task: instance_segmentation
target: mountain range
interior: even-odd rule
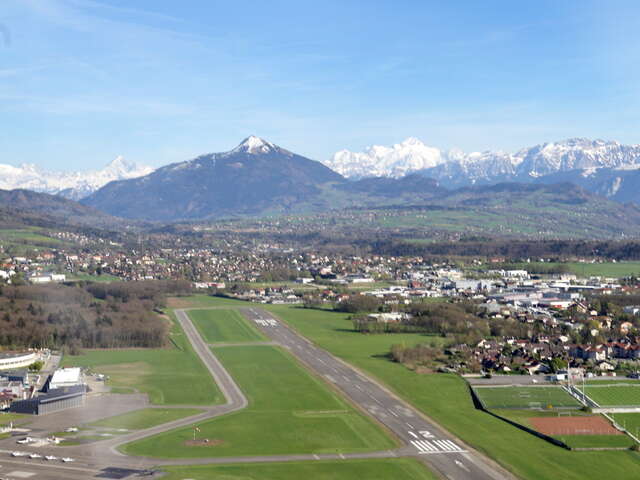
[[[102,169],[82,172],[62,172],[48,171],[31,164],[24,164],[17,167],[5,164],[0,164],[0,189],[8,190],[19,189],[26,189],[42,193],[56,194],[69,199],[78,200],[94,192],[111,181],[138,177],[151,173],[154,168],[138,165],[119,156]]]
[[[66,188],[60,179],[50,179],[47,188],[55,189],[56,196],[24,190],[0,191],[0,207],[10,214],[11,208],[40,217],[72,218],[76,224],[87,225],[130,226],[132,220],[162,222],[207,220],[221,218],[290,214],[313,215],[320,213],[347,215],[355,228],[359,221],[374,218],[382,219],[379,228],[396,227],[474,232],[501,232],[508,234],[557,235],[579,237],[640,235],[639,189],[633,186],[640,183],[640,147],[608,142],[576,139],[524,149],[513,154],[488,152],[482,153],[440,152],[413,138],[392,147],[376,148],[351,156],[343,152],[340,170],[345,176],[322,163],[299,155],[258,137],[250,136],[230,151],[204,154],[193,159],[168,165],[138,176],[143,170],[119,159],[104,171],[87,174],[66,174]],[[60,197],[72,193],[81,197],[80,204]],[[368,175],[367,165],[376,165],[375,176]],[[362,214],[363,210],[387,213]],[[610,198],[619,199],[627,204],[617,203]],[[35,181],[35,187],[45,188]]]
[[[459,150],[444,151],[426,145],[416,138],[411,138],[390,147],[372,146],[361,152],[338,151],[325,164],[346,177],[353,179],[378,176],[398,178],[410,173],[418,173],[438,181],[439,185],[448,188],[458,188],[476,185],[488,185],[502,182],[545,183],[570,182],[617,201],[633,201],[640,204],[640,145],[624,145],[614,141],[593,140],[578,138],[538,145],[522,149],[514,153],[492,151],[465,153]]]

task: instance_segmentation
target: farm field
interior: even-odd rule
[[[437,478],[416,460],[404,458],[394,459],[376,459],[333,461],[272,463],[264,464],[235,464],[214,466],[206,465],[181,467],[163,467],[169,474],[162,479],[169,480],[182,480],[186,479],[199,480],[298,480],[304,478],[316,480],[353,480],[372,479],[415,480],[433,480]]]
[[[198,424],[200,431],[196,438],[209,439],[209,443],[202,445],[192,445],[193,429],[189,427],[168,432],[125,445],[123,449],[127,454],[169,458],[186,457],[210,457],[283,454],[290,453],[340,453],[374,451],[392,448],[395,444],[382,429],[358,412],[335,394],[320,380],[312,376],[296,362],[291,355],[278,347],[264,346],[239,346],[214,349],[215,353],[249,399],[249,406],[243,410]]]
[[[130,412],[120,415],[108,418],[88,424],[89,427],[97,427],[132,430],[139,430],[148,428],[200,413],[203,410],[184,408],[186,409],[176,408],[165,409],[163,408],[148,408]]]
[[[531,408],[580,407],[579,402],[572,397],[559,386],[537,386],[533,387],[517,386],[508,386],[506,387],[477,387],[473,389],[487,409],[502,408],[513,408],[518,409]]]
[[[205,341],[209,343],[239,342],[263,341],[267,339],[256,329],[245,320],[243,316],[233,309],[216,309],[214,310],[191,310],[187,312],[189,316]]]
[[[603,476],[614,478],[628,478],[628,473],[640,470],[640,455],[630,451],[571,452],[550,444],[485,413],[474,408],[466,382],[458,376],[446,374],[428,375],[419,375],[396,363],[389,361],[387,356],[393,344],[404,342],[408,345],[420,343],[430,338],[415,334],[395,334],[363,335],[352,331],[348,315],[286,306],[268,306],[261,306],[274,313],[321,347],[382,381],[392,390],[413,404],[454,434],[495,460],[521,478],[531,480],[581,480]],[[232,305],[245,306],[249,303],[204,296],[178,299],[185,305],[193,302],[200,306]]]
[[[77,366],[88,367],[109,377],[108,384],[114,388],[114,393],[131,393],[137,391],[148,393],[151,403],[159,405],[207,405],[221,403],[224,399],[205,367],[195,353],[178,324],[172,320],[171,338],[173,343],[170,347],[159,349],[104,349],[86,350],[80,355],[75,356],[65,355],[61,362],[61,367]]]
[[[640,385],[617,384],[610,384],[606,386],[599,386],[589,385],[585,387],[585,391],[586,395],[598,404],[602,406],[640,406]]]

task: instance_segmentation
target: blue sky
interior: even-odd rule
[[[47,168],[70,170],[101,167],[117,156],[154,166],[184,160],[202,153],[228,150],[252,133],[314,159],[324,159],[340,148],[359,150],[370,144],[392,144],[412,135],[440,148],[512,150],[546,141],[581,136],[640,143],[640,30],[640,3],[633,1],[401,1],[276,1],[236,2],[155,0],[1,0],[0,9],[0,163],[34,163]]]

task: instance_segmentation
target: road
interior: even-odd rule
[[[405,443],[404,447],[394,452],[399,456],[416,456],[420,458],[434,470],[450,480],[494,480],[512,478],[479,454],[471,450],[427,418],[413,407],[396,396],[377,382],[313,344],[263,309],[246,307],[240,311],[263,332],[267,337],[286,348],[311,370],[332,384],[356,405],[390,430]]]
[[[146,470],[161,465],[177,465],[329,460],[358,458],[415,457],[449,480],[505,480],[511,477],[454,438],[378,383],[310,342],[261,308],[244,308],[240,311],[271,340],[269,344],[279,345],[287,349],[313,372],[332,384],[366,414],[374,418],[397,436],[405,444],[396,450],[354,454],[320,454],[181,459],[161,460],[151,458],[126,456],[117,450],[120,445],[226,414],[246,407],[248,402],[241,390],[202,338],[184,310],[175,310],[176,316],[189,341],[209,371],[225,398],[225,404],[209,406],[203,413],[87,445],[63,447],[47,447],[34,450],[27,448],[17,448],[11,439],[0,442],[0,468],[0,478],[35,478],[49,480],[74,480],[84,478],[136,478]],[[67,464],[61,462],[10,456],[13,449],[75,458],[75,462]]]

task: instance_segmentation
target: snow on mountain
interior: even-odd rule
[[[330,160],[323,162],[335,171],[347,177],[358,178],[380,176],[399,178],[409,173],[433,167],[447,160],[438,148],[429,147],[416,138],[410,137],[403,142],[389,147],[377,145],[366,148],[364,152],[353,152],[346,150],[342,150],[334,154]]]
[[[267,153],[275,150],[280,147],[278,147],[272,143],[253,135],[251,135],[245,139],[236,147],[229,152],[226,153],[230,154],[241,153],[257,154],[262,153]]]
[[[60,195],[70,199],[77,200],[92,193],[111,181],[139,177],[150,173],[155,169],[145,166],[140,166],[119,156],[104,168],[99,170],[76,172],[58,172],[41,169],[34,165],[26,164],[16,167],[5,164],[0,164],[0,189],[9,190],[21,188],[34,191]]]
[[[458,150],[442,151],[437,148],[427,146],[418,139],[410,138],[391,147],[377,146],[368,147],[364,152],[351,152],[343,149],[332,156],[325,164],[347,177],[354,178],[381,176],[397,178],[416,171],[420,171],[450,187],[512,180],[525,181],[556,173],[576,170],[587,176],[601,168],[634,170],[640,168],[640,145],[623,145],[618,142],[577,138],[542,144],[520,150],[514,154],[497,151],[464,153]]]

